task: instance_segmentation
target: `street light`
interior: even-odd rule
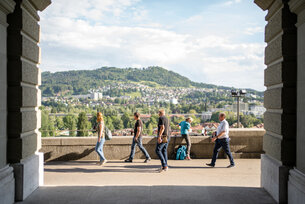
[[[231,93],[232,97],[236,97],[237,101],[237,125],[239,129],[240,125],[240,117],[239,115],[240,105],[239,101],[240,103],[240,97],[241,97],[247,94],[246,90],[231,90]]]

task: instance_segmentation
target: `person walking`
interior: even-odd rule
[[[105,133],[104,135],[105,124],[103,118],[103,116],[101,112],[98,112],[97,115],[97,124],[98,140],[96,144],[95,150],[99,156],[101,161],[97,162],[97,165],[102,165],[106,163],[107,161],[104,155],[103,148],[105,141]]]
[[[229,140],[230,142],[229,133],[229,125],[225,118],[226,118],[226,114],[224,113],[220,113],[219,115],[219,119],[220,123],[218,127],[216,132],[213,135],[212,142],[215,142],[215,145],[212,158],[211,163],[205,165],[212,167],[216,166],[215,165],[216,160],[218,156],[218,154],[221,148],[223,148],[225,152],[228,156],[230,161],[230,165],[226,167],[229,168],[234,167],[235,165],[232,154],[231,155]]]
[[[187,145],[186,158],[184,159],[191,160],[190,155],[191,146],[191,142],[189,132],[191,128],[191,124],[193,120],[191,117],[189,117],[184,121],[180,122],[179,124],[181,131],[181,135],[183,139],[185,139]]]
[[[150,161],[151,159],[150,155],[148,153],[145,148],[144,148],[142,143],[142,139],[143,123],[140,118],[140,113],[136,112],[134,114],[134,120],[136,120],[135,126],[134,129],[134,135],[131,147],[131,152],[129,158],[124,162],[132,162],[135,154],[135,151],[136,145],[138,146],[145,156],[146,158],[144,162],[146,163]]]
[[[161,162],[161,167],[159,171],[160,173],[168,170],[168,163],[167,165],[168,155],[167,150],[169,142],[169,123],[167,118],[165,115],[165,110],[161,109],[163,110],[159,110],[158,114],[159,116],[158,127],[157,138],[156,153],[158,156]]]

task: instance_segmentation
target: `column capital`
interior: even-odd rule
[[[51,0],[29,0],[35,8],[36,10],[41,11],[42,11],[46,8],[52,3]]]
[[[269,8],[275,0],[254,0],[254,3],[258,5],[261,9],[265,11],[265,10],[269,9]]]
[[[13,12],[15,6],[15,2],[12,0],[1,0],[0,3],[0,10],[4,12],[5,14],[9,14],[9,13]]]
[[[296,25],[297,26],[299,26],[305,23],[305,0],[291,0],[289,3],[290,10],[294,13],[298,15],[298,21]]]
[[[297,14],[298,14],[305,10],[305,0],[290,0],[289,4],[291,11]]]

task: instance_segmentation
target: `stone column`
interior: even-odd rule
[[[14,203],[14,185],[13,168],[7,164],[7,127],[7,103],[6,99],[7,95],[7,38],[7,15],[12,12],[13,12],[15,4],[13,0],[1,0],[0,3],[0,193],[1,203]]]
[[[50,0],[15,0],[16,5],[13,13],[7,16],[8,25],[7,48],[8,57],[7,72],[7,82],[8,86],[7,93],[8,114],[7,121],[8,143],[7,156],[8,161],[14,169],[15,183],[15,200],[19,201],[23,200],[35,190],[43,180],[43,157],[42,153],[37,153],[40,148],[40,133],[38,130],[40,127],[40,113],[38,108],[40,105],[40,91],[38,86],[40,85],[40,70],[38,66],[40,59],[40,49],[38,45],[40,36],[39,17],[36,11],[42,10],[50,4]]]
[[[266,132],[263,145],[265,153],[261,159],[261,179],[262,187],[266,189],[278,203],[283,203],[287,202],[287,194],[288,174],[290,169],[294,166],[296,162],[295,158],[296,154],[296,86],[297,72],[296,55],[297,35],[295,23],[297,18],[295,14],[291,12],[288,4],[288,0],[254,0],[263,9],[268,11],[266,18],[267,24],[265,28],[265,41],[267,44],[265,51],[265,63],[267,67],[265,70],[265,86],[267,87],[264,98],[264,104],[267,110],[264,116],[264,120]]]
[[[297,128],[296,163],[296,167],[290,171],[288,186],[288,199],[289,203],[305,204],[305,141],[305,0],[291,0],[289,3],[291,10],[298,15],[297,22],[297,31],[298,35],[297,42],[297,74]]]

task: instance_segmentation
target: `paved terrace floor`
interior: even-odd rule
[[[55,204],[65,203],[69,204],[80,203],[164,203],[168,204],[173,203],[211,203],[215,204],[220,203],[232,204],[245,203],[249,204],[253,203],[275,203],[273,199],[260,187],[260,159],[241,159],[236,161],[236,167],[230,169],[224,168],[229,164],[227,160],[218,160],[215,168],[206,167],[204,164],[211,160],[204,160],[180,161],[169,160],[169,166],[170,168],[168,172],[158,173],[157,170],[160,166],[159,161],[153,160],[147,164],[143,163],[143,160],[138,160],[132,163],[125,163],[122,161],[110,161],[104,166],[97,166],[92,162],[52,162],[45,164],[45,186],[39,188],[22,203],[57,203]]]

